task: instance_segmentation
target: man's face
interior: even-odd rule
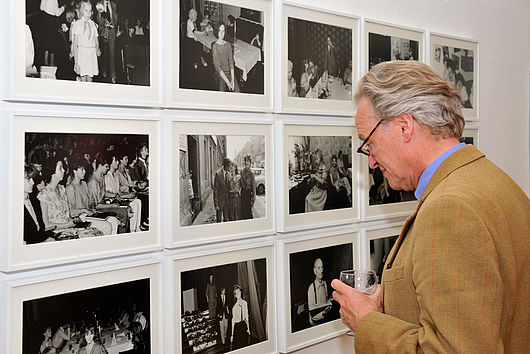
[[[317,259],[314,264],[314,273],[317,279],[320,280],[323,278],[323,264],[322,260],[318,259]]]
[[[378,167],[387,179],[391,187],[396,190],[412,190],[416,187],[407,186],[405,183],[409,180],[407,173],[408,169],[400,149],[402,143],[401,138],[399,123],[396,119],[383,123],[379,126],[370,138],[368,142],[370,146],[370,156],[368,157],[370,168],[374,169]],[[356,121],[358,136],[361,141],[365,139],[376,125],[378,121],[369,98],[363,98],[360,102],[357,110]]]

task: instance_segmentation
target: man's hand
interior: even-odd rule
[[[331,284],[331,285],[335,290],[332,295],[335,300],[340,304],[340,314],[343,323],[353,331],[355,331],[359,322],[364,316],[373,311],[382,312],[382,299],[381,286],[378,285],[374,294],[372,295],[368,295],[360,292],[339,280],[334,279]]]

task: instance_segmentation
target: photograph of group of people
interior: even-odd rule
[[[382,62],[400,60],[419,60],[419,45],[418,41],[370,32],[368,35],[368,49],[369,69]]]
[[[330,284],[333,279],[340,279],[340,271],[353,269],[353,256],[351,243],[344,244],[299,252],[289,254],[291,333],[293,333],[335,320],[340,319],[339,306],[332,296],[333,289]]]
[[[26,25],[25,32],[26,50],[25,57],[27,77],[90,82],[99,82],[113,84],[150,85],[150,40],[149,36],[150,8],[149,0],[26,0]]]
[[[179,88],[255,94],[264,94],[264,89],[264,37],[263,15],[261,11],[229,5],[219,2],[203,0],[180,0],[180,44],[180,67]]]
[[[337,209],[352,207],[352,138],[348,136],[288,136],[287,141],[289,189],[289,214],[294,214]]]
[[[265,136],[259,135],[248,136],[238,135],[180,135],[179,143],[180,189],[180,226],[186,226],[262,218],[266,216],[265,141]]]
[[[368,182],[369,190],[369,206],[397,203],[411,201],[416,201],[413,191],[396,190],[392,189],[379,167],[374,168],[376,169],[369,168]]]
[[[381,283],[382,274],[384,267],[384,265],[388,257],[390,252],[398,237],[397,235],[374,239],[369,241],[370,253],[369,259],[370,263],[370,269],[375,271],[378,278],[378,282]]]
[[[181,288],[182,294],[181,313],[182,353],[193,353],[207,349],[207,353],[224,353],[259,343],[268,339],[267,328],[267,289],[266,258],[222,265],[189,271],[181,273]]]
[[[462,107],[471,109],[475,107],[474,96],[474,51],[469,49],[464,49],[433,44],[433,49],[434,55],[431,61],[432,68],[447,82],[456,86],[460,93],[460,98]]]
[[[149,135],[130,134],[37,133],[29,131],[25,136],[24,196],[24,244],[32,244],[51,241],[57,241],[123,233],[149,231]]]
[[[22,354],[114,354],[122,353],[135,354],[151,354],[150,309],[150,279],[142,279],[113,285],[67,293],[25,301],[23,307]]]
[[[287,97],[293,97],[340,100],[352,100],[352,84],[353,80],[352,57],[352,29],[288,17],[288,43],[287,48],[288,52],[287,71]]]

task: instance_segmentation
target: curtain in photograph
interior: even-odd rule
[[[259,290],[260,286],[256,269],[253,261],[238,262],[238,281],[243,290],[244,290],[243,299],[247,300],[249,312],[249,319],[251,335],[259,341],[267,340],[266,330],[264,325],[267,313],[262,311],[263,297]]]

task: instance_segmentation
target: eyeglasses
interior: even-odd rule
[[[357,153],[360,153],[367,156],[370,156],[370,145],[368,144],[367,143],[370,138],[373,134],[377,128],[382,122],[382,120],[380,120],[372,130],[367,137],[362,143],[357,150]]]

